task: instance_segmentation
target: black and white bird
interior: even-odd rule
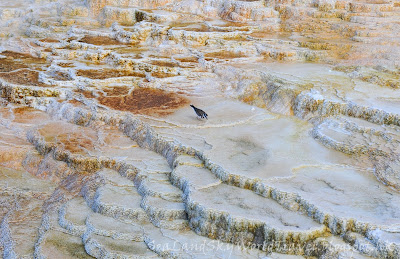
[[[198,108],[197,109],[194,105],[190,105],[194,110],[198,117],[199,116],[200,118],[204,118],[208,119],[207,116],[208,116],[207,113],[206,113],[202,110]]]

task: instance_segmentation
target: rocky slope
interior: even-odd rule
[[[391,0],[327,1],[175,1],[49,0],[9,1],[0,2],[0,178],[0,247],[3,258],[340,258],[400,258],[400,149],[400,92],[400,2]],[[191,102],[209,114],[209,120],[198,120],[190,106]]]

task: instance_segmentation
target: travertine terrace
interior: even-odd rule
[[[0,250],[3,258],[329,258],[400,258],[400,0],[266,0],[256,1],[214,0],[59,0],[1,0],[0,7]],[[199,106],[209,114],[209,120],[197,118],[189,104]]]

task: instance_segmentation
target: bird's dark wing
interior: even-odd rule
[[[197,116],[201,117],[199,118],[204,118],[208,119],[207,117],[208,115],[202,110],[193,106],[192,107],[194,110]]]

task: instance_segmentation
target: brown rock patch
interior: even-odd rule
[[[109,37],[103,36],[92,36],[86,35],[78,42],[82,42],[95,45],[122,45],[123,43]]]
[[[77,100],[74,99],[70,100],[67,102],[75,106],[82,106],[82,102],[81,102]]]
[[[13,110],[14,114],[26,114],[28,112],[35,111],[35,109],[30,107],[24,106],[22,107],[18,107],[14,109]]]
[[[181,62],[198,62],[198,58],[194,57],[182,57],[180,58],[174,58],[177,60]]]
[[[45,38],[40,40],[41,42],[54,43],[59,43],[60,41],[56,39],[50,38]]]
[[[291,35],[290,33],[286,32],[281,32],[277,33],[269,31],[257,31],[249,34],[249,36],[256,38],[265,38],[284,39],[288,39]]]
[[[56,137],[61,140],[58,140],[64,144],[64,148],[69,151],[75,153],[86,154],[86,150],[92,150],[94,145],[93,139],[89,138],[87,137],[89,136],[83,136],[79,133],[69,133],[65,135],[63,134]]]
[[[166,73],[164,72],[152,72],[151,74],[153,77],[160,78],[172,77],[176,75]]]
[[[72,42],[73,40],[77,40],[77,38],[75,37],[71,37],[67,39],[67,42]]]
[[[55,72],[54,76],[53,76],[55,80],[64,81],[68,81],[72,80],[68,73],[60,71],[56,71],[58,72]]]
[[[10,58],[24,60],[25,62],[34,63],[44,63],[47,61],[43,58],[40,58],[34,57],[29,54],[16,52],[5,50],[0,54]]]
[[[50,122],[38,130],[39,134],[44,137],[45,141],[50,144],[54,144],[58,146],[63,147],[64,149],[76,154],[87,154],[87,150],[93,150],[94,148],[96,137],[95,132],[88,128],[83,129],[78,131],[78,127],[65,123]]]
[[[6,56],[6,58],[1,58],[0,61],[0,72],[9,72],[18,69],[31,67],[40,70],[46,62],[46,60],[42,58],[40,58],[34,57],[28,54],[15,52],[6,50],[1,53],[0,54],[4,56]]]
[[[74,90],[74,92],[80,93],[84,95],[85,98],[95,98],[95,96],[92,91],[82,90]]]
[[[44,87],[48,86],[50,86],[43,83],[39,82],[39,72],[37,71],[32,70],[28,69],[22,69],[17,71],[5,73],[0,73],[0,77],[7,81],[11,83],[23,85],[38,86]]]
[[[35,123],[39,121],[43,122],[49,119],[48,115],[46,113],[27,106],[22,106],[24,107],[18,107],[13,109],[14,118],[13,122],[22,123]]]
[[[150,62],[150,64],[159,66],[170,67],[176,67],[179,65],[170,61],[160,61],[154,60]]]
[[[19,59],[34,58],[30,55],[25,53],[21,53],[7,50],[1,53],[1,55],[15,59]]]
[[[156,89],[150,89],[140,88],[135,90],[129,95],[113,96],[103,96],[98,98],[99,102],[103,105],[107,106],[116,110],[127,111],[138,114],[156,115],[163,116],[173,113],[177,109],[189,103],[189,100],[175,93],[160,90]]]
[[[104,89],[103,91],[107,93],[107,96],[114,96],[127,95],[129,91],[129,89],[127,87],[123,86],[116,86],[118,87],[108,88]]]
[[[9,72],[18,69],[23,68],[27,68],[28,66],[20,62],[16,62],[12,59],[6,58],[2,58],[4,59],[0,59],[0,72]]]
[[[140,72],[130,71],[126,70],[108,69],[91,69],[87,70],[77,70],[77,75],[80,76],[86,77],[92,79],[102,79],[118,77],[130,76],[141,77],[145,77],[145,74]]]
[[[74,66],[73,63],[63,62],[56,64],[61,67],[73,67]]]
[[[216,58],[222,59],[231,58],[237,58],[244,57],[246,56],[240,53],[234,53],[236,52],[221,50],[223,51],[218,52],[214,52],[205,54],[205,57]]]

